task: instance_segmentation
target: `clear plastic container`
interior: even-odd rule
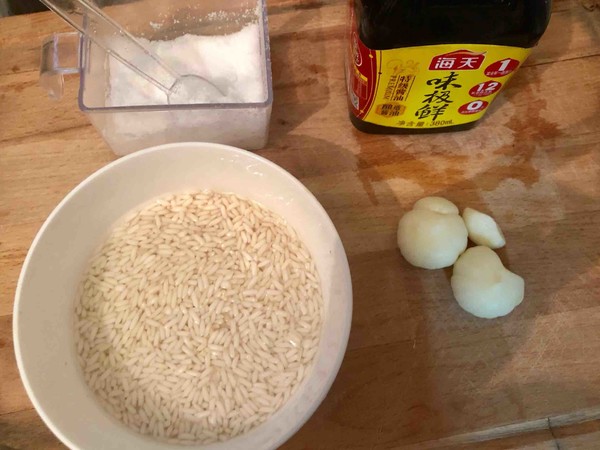
[[[267,142],[273,96],[266,5],[264,0],[221,0],[217,2],[192,2],[180,0],[139,0],[127,4],[106,7],[102,10],[135,36],[151,40],[171,40],[186,34],[201,35],[225,35],[238,31],[250,23],[258,23],[265,96],[262,101],[254,103],[235,103],[168,105],[137,105],[111,106],[108,101],[110,90],[110,68],[119,62],[85,37],[75,33],[54,34],[43,43],[40,81],[51,97],[60,98],[62,94],[63,74],[80,73],[79,106],[117,155],[124,155],[148,147],[171,142],[202,141],[226,144],[252,150],[264,147]]]

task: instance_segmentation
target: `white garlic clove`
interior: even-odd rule
[[[492,249],[497,249],[503,247],[506,243],[503,233],[493,218],[488,215],[471,208],[465,208],[462,215],[468,231],[469,238],[478,245],[486,246]]]
[[[450,201],[442,197],[430,196],[431,197],[426,197],[419,200],[413,205],[413,210],[423,209],[444,214],[454,214],[458,215],[459,211],[458,207]]]
[[[524,282],[523,278],[511,272],[504,267],[500,259],[493,250],[484,246],[478,246],[469,249],[460,256],[454,266],[451,284],[455,299],[464,310],[480,318],[497,318],[508,314],[521,303],[524,297]]]
[[[458,214],[458,210],[454,204],[442,198],[436,197],[428,197],[417,202],[414,209],[405,214],[401,219],[398,226],[397,237],[398,246],[405,259],[412,265],[427,269],[437,269],[451,266],[466,248],[467,244],[467,230],[463,220]]]

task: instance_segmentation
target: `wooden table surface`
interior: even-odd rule
[[[354,129],[347,118],[343,68],[345,4],[342,0],[273,0],[269,5],[275,99],[268,147],[258,153],[276,162],[301,180],[320,200],[338,229],[348,254],[355,292],[352,331],[345,359],[332,390],[311,419],[283,448],[290,449],[478,448],[600,448],[600,143],[600,5],[597,0],[556,0],[549,29],[527,62],[476,129],[462,133],[395,137],[362,134]],[[14,360],[11,324],[14,292],[19,270],[34,235],[55,205],[79,182],[115,157],[76,105],[78,78],[67,79],[63,101],[50,101],[37,84],[41,40],[51,33],[69,29],[50,13],[0,19],[0,448],[64,449],[42,423],[23,390]],[[492,213],[504,229],[509,245],[499,253],[505,262],[526,280],[526,300],[510,316],[489,322],[463,313],[451,296],[448,271],[422,271],[407,265],[396,248],[395,235],[398,219],[416,199],[426,195],[443,195],[462,207],[470,206]]]

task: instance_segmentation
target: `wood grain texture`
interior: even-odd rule
[[[275,94],[269,146],[260,153],[293,173],[315,194],[335,223],[348,254],[355,292],[352,330],[347,355],[329,395],[307,424],[282,447],[286,449],[483,448],[598,448],[600,401],[600,147],[600,9],[575,0],[556,0],[549,29],[527,63],[476,128],[468,132],[422,136],[374,136],[356,132],[347,118],[343,68],[345,3],[334,0],[276,0],[268,4]],[[34,412],[19,381],[12,350],[11,315],[14,292],[20,267],[34,235],[54,206],[82,179],[115,158],[76,105],[78,78],[68,78],[63,101],[51,102],[37,85],[40,43],[45,36],[67,28],[50,13],[0,19],[0,447],[39,449],[62,448]],[[395,233],[399,216],[423,195],[440,195],[492,214],[506,232],[508,245],[499,255],[512,270],[526,278],[526,300],[510,316],[490,322],[470,317],[452,300],[448,271],[424,271],[409,267],[396,250]]]

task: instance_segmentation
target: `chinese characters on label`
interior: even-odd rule
[[[379,104],[376,108],[376,113],[382,116],[389,117],[395,117],[405,113],[406,107],[398,102],[403,102],[407,100],[411,89],[415,79],[415,75],[394,73],[390,77],[385,90],[383,98],[387,103]]]
[[[381,104],[377,105],[376,110],[377,114],[382,116],[393,117],[399,116],[403,114],[406,108],[400,104],[385,103],[387,104]]]
[[[485,53],[478,53],[467,50],[459,50],[454,52],[444,54],[436,56],[432,59],[428,70],[475,70],[479,69],[485,58]]]
[[[407,98],[411,87],[414,80],[414,75],[395,75],[391,75],[391,76],[385,91],[384,99],[394,101],[405,101]]]
[[[415,116],[420,119],[430,118],[434,122],[445,113],[449,105],[454,100],[451,100],[451,89],[460,88],[463,86],[455,82],[458,78],[458,74],[453,71],[444,78],[434,78],[430,79],[425,83],[429,86],[433,86],[433,91],[425,94],[422,103],[424,105],[415,111]]]

